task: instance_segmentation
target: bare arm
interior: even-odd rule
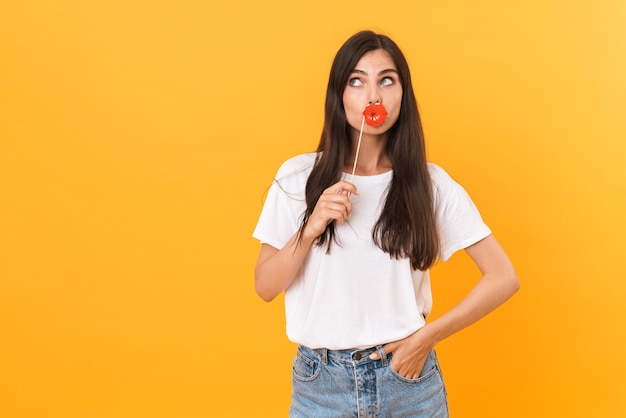
[[[435,346],[438,342],[475,322],[486,315],[508,299],[519,289],[519,283],[516,274],[508,257],[493,235],[491,235],[465,249],[482,273],[482,278],[460,303],[440,317],[429,323],[413,334],[405,339],[385,345],[385,352],[395,352],[393,360],[393,366],[401,375],[410,378],[415,378],[419,376],[429,350]],[[378,358],[378,353],[374,353],[373,358]]]
[[[263,244],[257,262],[255,269],[255,288],[258,295],[267,302],[271,301],[291,284],[302,262],[312,245],[313,239],[308,239],[297,242],[297,233],[290,240],[281,250],[267,244]]]
[[[298,233],[294,234],[287,244],[280,250],[268,244],[263,244],[255,269],[255,286],[257,294],[265,301],[271,301],[289,286],[293,281],[307,254],[316,238],[323,233],[326,227],[330,222],[335,221],[340,225],[350,216],[352,208],[349,198],[350,194],[359,194],[356,188],[352,183],[341,181],[325,190],[319,199],[302,233],[301,238],[298,242]]]
[[[470,292],[459,304],[436,320],[430,323],[431,326],[429,330],[434,341],[438,342],[475,322],[492,311],[508,299],[518,290],[520,285],[512,265],[508,257],[493,235],[491,235],[466,249],[466,251],[477,265],[482,274],[482,278]]]

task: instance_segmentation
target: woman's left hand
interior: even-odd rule
[[[424,329],[426,326],[419,330],[404,339],[389,343],[384,346],[385,354],[393,353],[391,367],[400,375],[408,379],[415,379],[419,378],[430,350],[434,347],[434,343],[430,342]],[[380,360],[380,353],[376,351],[369,357],[375,360]]]
[[[483,317],[512,296],[519,289],[519,282],[512,265],[506,254],[493,235],[490,235],[465,249],[482,273],[482,277],[463,300],[454,307],[441,316],[429,322],[413,334],[404,339],[389,343],[384,346],[385,353],[394,353],[392,360],[392,366],[401,376],[411,379],[418,378],[422,370],[429,351],[440,341],[471,324]],[[380,359],[379,353],[375,352],[370,357],[376,360]]]

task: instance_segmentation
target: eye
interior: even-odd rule
[[[363,83],[361,79],[357,78],[351,78],[350,80],[349,78],[348,84],[353,87],[358,87],[363,85]]]
[[[394,82],[393,78],[389,77],[383,77],[385,78],[381,79],[380,84],[382,86],[387,86],[393,84]]]

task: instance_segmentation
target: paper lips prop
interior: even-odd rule
[[[355,174],[359,152],[361,144],[362,137],[364,124],[366,123],[370,126],[377,127],[382,125],[386,118],[388,114],[384,106],[379,102],[373,104],[371,103],[367,104],[363,112],[362,111],[363,118],[361,124],[355,157],[351,176],[350,181],[352,182]]]
[[[383,124],[388,114],[388,113],[382,103],[377,102],[373,104],[372,103],[368,103],[363,112],[363,116],[365,117],[365,122],[370,126],[377,127]]]

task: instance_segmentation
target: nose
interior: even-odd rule
[[[370,89],[369,93],[369,103],[373,104],[376,103],[382,103],[382,97],[379,90],[378,91],[378,86],[374,84]]]

